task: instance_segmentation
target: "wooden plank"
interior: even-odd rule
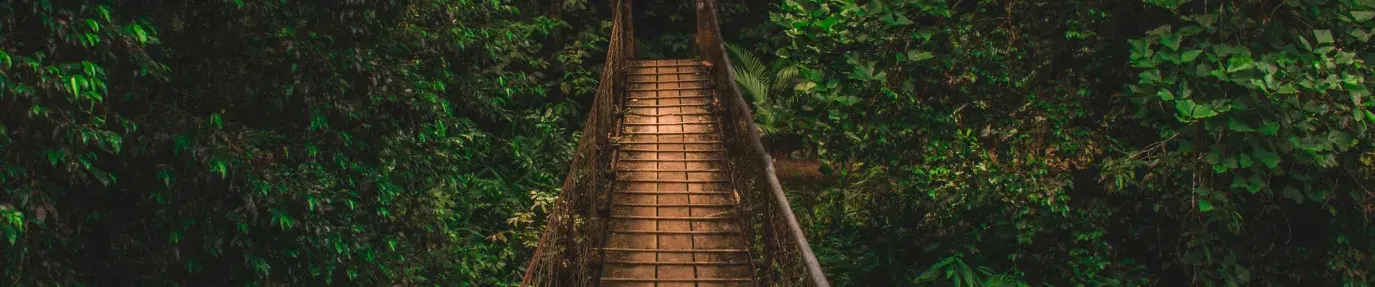
[[[644,84],[667,83],[695,83],[706,82],[710,80],[703,78],[705,79],[692,79],[670,80],[655,80],[629,81],[629,83],[634,84]]]
[[[671,253],[675,252],[682,253],[738,253],[747,252],[746,250],[740,249],[688,249],[684,250],[678,249],[652,249],[630,248],[602,248],[606,251],[627,252],[660,252]]]
[[[661,216],[612,216],[613,219],[628,219],[651,220],[723,220],[732,219],[729,217],[683,217]]]
[[[672,104],[650,105],[640,105],[632,104],[626,105],[626,107],[637,108],[662,108],[685,107],[700,107],[711,106],[707,103],[696,103],[694,104]]]
[[[650,149],[626,148],[621,148],[620,151],[633,152],[684,152],[691,153],[714,152],[725,152],[725,149],[713,149],[691,150],[672,150]]]
[[[749,263],[743,262],[703,262],[683,261],[679,262],[669,261],[634,261],[612,260],[607,260],[606,264],[616,264],[639,265],[746,265]]]
[[[711,125],[717,123],[714,121],[688,121],[684,122],[678,122],[656,123],[626,123],[622,125],[629,126],[642,126],[665,125]]]
[[[618,168],[614,171],[623,172],[724,172],[721,169],[703,168],[687,169],[689,168],[679,169],[638,169],[622,168]]]
[[[635,92],[640,92],[661,91],[673,91],[696,90],[708,90],[710,87],[661,87],[659,88],[637,89],[628,89],[628,91]]]
[[[648,73],[634,72],[630,73],[630,75],[635,76],[665,76],[682,75],[686,75],[705,74],[705,71],[685,71],[681,72],[646,72]]]
[[[714,131],[678,131],[676,132],[623,132],[622,135],[703,135],[701,134],[709,135],[713,135],[717,133]]]
[[[637,159],[623,158],[618,160],[624,162],[657,162],[661,163],[674,162],[718,162],[725,161],[722,159]]]
[[[693,180],[695,179],[679,180],[655,179],[647,179],[625,178],[618,178],[617,181],[628,182],[639,182],[662,183],[724,183],[729,182],[729,180],[723,179],[709,179]]]
[[[652,144],[675,145],[699,144],[712,145],[719,145],[723,142],[716,140],[693,141],[673,140],[667,140],[665,141],[627,141],[615,142],[618,144]]]
[[[695,203],[664,203],[612,203],[616,206],[639,207],[656,207],[660,208],[675,207],[733,207],[735,204],[717,204]],[[676,201],[686,201],[687,196],[682,196],[683,200],[673,200]],[[662,196],[672,196],[668,194],[661,195]]]
[[[610,238],[604,251],[608,251],[602,281],[613,286],[754,286],[748,252],[730,211],[735,209],[731,192],[722,190],[729,186],[730,178],[722,168],[724,147],[715,128],[714,113],[702,107],[709,106],[700,99],[712,99],[710,81],[704,78],[705,69],[695,60],[657,60],[640,62],[631,69],[633,89],[628,89],[626,97],[632,100],[622,126],[622,138],[618,140],[617,166],[613,167],[619,184],[615,185]]]
[[[623,233],[632,234],[632,233],[641,234],[676,235],[681,235],[685,234],[692,235],[731,234],[739,233],[737,231],[721,230],[644,230],[613,230],[612,233]]]
[[[675,279],[645,278],[611,278],[605,277],[601,280],[611,282],[751,282],[753,278],[697,278]]]

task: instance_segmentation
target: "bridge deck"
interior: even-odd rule
[[[601,283],[610,286],[753,286],[749,255],[733,215],[735,202],[724,164],[725,156],[715,116],[710,106],[714,100],[705,69],[696,60],[650,60],[636,62],[630,72],[626,115],[622,127],[615,170],[618,183],[613,195],[611,234],[606,247],[606,264]]]

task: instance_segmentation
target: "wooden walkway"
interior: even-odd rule
[[[602,283],[609,286],[754,286],[748,252],[733,215],[736,200],[724,166],[725,155],[711,106],[715,99],[704,67],[697,60],[649,60],[636,62],[629,73],[627,109],[617,147],[616,188],[613,194],[612,220]]]

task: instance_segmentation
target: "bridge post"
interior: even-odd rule
[[[703,59],[712,62],[716,61],[709,56],[710,38],[712,37],[704,25],[709,25],[708,22],[715,20],[710,18],[708,14],[711,9],[714,9],[709,0],[696,0],[696,25],[695,40],[698,53]]]
[[[633,6],[633,0],[623,0],[625,10],[623,14],[624,19],[623,22],[626,26],[625,46],[623,49],[626,54],[625,59],[636,59],[635,49],[636,44],[635,37]]]

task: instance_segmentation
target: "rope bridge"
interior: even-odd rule
[[[719,29],[715,0],[697,0],[696,43],[698,59],[635,60],[631,0],[613,0],[612,31],[604,70],[568,176],[542,233],[536,253],[528,264],[522,286],[648,286],[671,285],[694,286],[828,286],[774,174],[771,157],[763,149],[749,109],[734,80]]]

